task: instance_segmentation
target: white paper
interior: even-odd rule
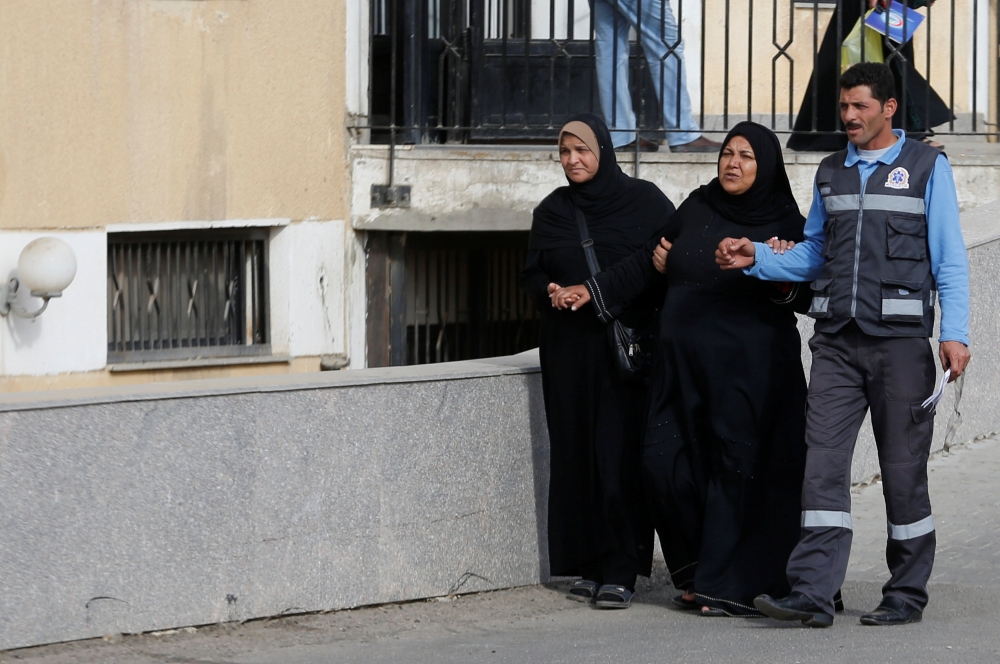
[[[945,388],[948,383],[951,373],[951,369],[946,369],[940,382],[933,394],[922,403],[922,407],[929,410],[933,410],[936,406],[943,396]]]

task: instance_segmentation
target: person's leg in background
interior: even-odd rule
[[[636,0],[594,0],[592,6],[594,15],[595,49],[598,87],[602,114],[612,134],[613,145],[617,148],[631,143],[635,138],[635,120],[629,88],[629,37],[630,24],[620,10],[627,4]]]
[[[678,146],[694,142],[701,137],[701,130],[693,118],[691,101],[687,89],[687,79],[683,55],[683,49],[677,24],[668,0],[644,0],[639,6],[634,3],[624,3],[622,8],[628,20],[638,26],[637,35],[648,64],[655,91],[663,112],[663,125],[666,130],[678,129],[682,131],[667,131],[667,141],[670,146]],[[642,13],[629,14],[630,10]]]

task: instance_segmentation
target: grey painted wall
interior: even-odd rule
[[[548,448],[537,359],[532,355],[428,368],[332,373],[254,381],[230,380],[156,386],[124,396],[106,390],[10,397],[0,418],[0,649],[103,635],[337,608],[536,583],[547,577],[544,541]]]

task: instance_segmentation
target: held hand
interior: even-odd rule
[[[744,237],[739,239],[725,238],[719,244],[715,254],[716,263],[724,270],[731,269],[742,269],[754,265],[755,246],[750,240]]]
[[[939,354],[943,370],[951,368],[951,373],[949,382],[952,382],[962,375],[971,358],[971,354],[968,348],[963,343],[956,341],[945,341],[940,343]]]
[[[776,254],[783,254],[794,247],[796,243],[794,241],[780,240],[776,236],[769,239],[765,242],[772,250]]]
[[[568,308],[575,311],[591,300],[590,295],[585,286],[579,285],[559,289],[550,295],[550,299],[554,308],[562,310]]]
[[[553,282],[548,284],[547,289],[547,294],[551,297],[554,292],[558,291],[561,287],[560,285]]]
[[[666,270],[666,261],[668,254],[672,247],[673,244],[661,237],[659,244],[654,250],[652,261],[655,268],[660,274],[665,274]]]

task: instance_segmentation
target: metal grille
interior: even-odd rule
[[[108,241],[108,362],[115,363],[269,354],[266,238],[263,232],[233,233],[207,232],[111,234]]]
[[[409,233],[406,256],[406,318],[407,364],[424,364],[514,354],[537,346],[539,314],[517,282],[526,257],[526,240],[521,233],[507,234],[517,238],[497,238],[502,234],[483,233],[479,234],[458,234],[448,243]],[[475,235],[491,236],[478,239]]]
[[[372,142],[403,143],[551,140],[568,115],[583,110],[599,111],[593,18],[589,3],[582,0],[370,0],[373,19],[369,67],[371,74],[369,122],[351,128],[368,131]],[[723,132],[744,118],[762,122],[780,134],[790,134],[803,98],[812,96],[811,131],[829,133],[842,127],[817,127],[818,78],[809,86],[809,73],[818,66],[819,46],[829,31],[839,45],[853,26],[828,23],[832,9],[867,11],[868,0],[805,0],[796,3],[773,0],[674,0],[677,35],[669,35],[665,24],[651,26],[664,51],[663,62],[684,54],[696,120],[704,131]],[[1000,68],[997,63],[1000,15],[987,0],[946,0],[919,11],[927,17],[908,49],[885,39],[885,58],[901,70],[900,105],[907,110],[910,95],[914,104],[908,116],[901,116],[904,128],[928,129],[930,94],[912,92],[906,78],[912,65],[941,97],[955,117],[937,128],[939,134],[997,137],[1000,118]],[[630,42],[631,93],[639,131],[656,139],[681,129],[665,123],[650,68],[641,53],[644,48],[641,35]],[[835,103],[828,111],[840,117]],[[616,31],[625,19],[615,18]],[[685,34],[685,11],[690,24]]]

